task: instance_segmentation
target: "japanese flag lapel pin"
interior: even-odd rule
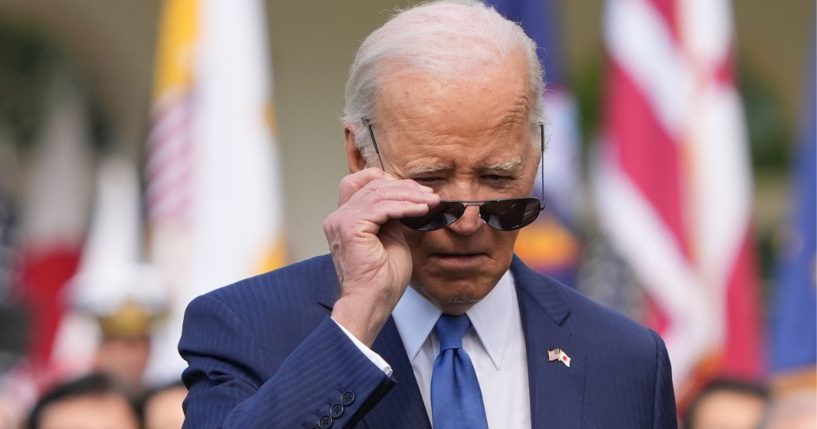
[[[560,348],[548,350],[548,362],[558,361],[562,362],[566,367],[570,367],[571,358]]]

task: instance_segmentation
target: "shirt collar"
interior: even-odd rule
[[[501,368],[512,317],[514,313],[515,298],[514,281],[510,271],[506,271],[497,284],[487,296],[477,303],[466,312],[480,341],[497,369]],[[392,314],[409,359],[413,360],[429,336],[442,312],[435,306],[411,287],[410,285],[399,301]]]
[[[403,342],[405,349],[410,360],[413,360],[428,337],[442,312],[417,292],[410,284],[393,311],[392,315]]]

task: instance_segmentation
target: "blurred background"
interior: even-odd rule
[[[194,296],[266,269],[327,252],[321,221],[335,208],[337,184],[346,171],[341,117],[347,69],[361,40],[410,1],[361,0],[353,2],[297,1],[140,0],[0,0],[0,423],[17,421],[40,395],[54,385],[92,371],[112,373],[140,392],[175,381],[184,364],[175,353],[183,308]],[[661,332],[672,356],[677,396],[682,409],[713,379],[726,377],[760,383],[776,398],[815,393],[815,174],[814,95],[815,3],[810,1],[602,0],[489,2],[524,27],[539,45],[548,85],[549,146],[545,161],[548,213],[522,234],[516,251],[530,264]]]

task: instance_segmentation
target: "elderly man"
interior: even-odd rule
[[[188,308],[180,349],[189,366],[182,377],[190,391],[185,403],[186,427],[285,428],[482,428],[675,427],[675,410],[668,357],[661,339],[654,333],[583,298],[569,288],[533,272],[512,255],[518,229],[534,221],[542,206],[532,197],[544,146],[541,72],[534,44],[519,27],[478,2],[433,2],[399,13],[364,41],[357,54],[347,86],[344,126],[349,175],[341,180],[339,206],[323,223],[332,255],[314,258],[219,290],[196,299]]]

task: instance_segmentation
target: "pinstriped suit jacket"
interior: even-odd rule
[[[339,285],[329,256],[320,256],[219,289],[194,300],[187,309],[179,351],[189,364],[182,377],[190,392],[185,402],[185,428],[325,428],[418,429],[431,427],[407,356],[393,321],[389,319],[372,348],[394,367],[391,379],[371,363],[329,318]],[[512,265],[527,346],[532,422],[533,428],[675,428],[676,422],[670,365],[664,344],[655,333],[588,300],[564,285],[535,273],[515,258]],[[548,349],[563,348],[572,358],[570,367],[548,360]]]

